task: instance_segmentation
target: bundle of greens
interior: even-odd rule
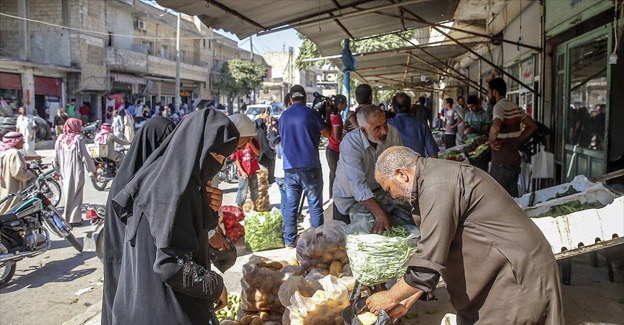
[[[402,265],[416,252],[419,231],[416,227],[407,225],[399,226],[393,226],[391,232],[380,235],[370,233],[371,228],[371,224],[365,220],[361,220],[348,226],[346,240],[347,255],[348,255],[354,277],[361,283],[368,286],[382,283],[402,277],[408,269]]]
[[[245,241],[246,243],[252,251],[259,251],[278,248],[283,248],[284,244],[282,234],[282,224],[283,220],[280,211],[274,208],[271,212],[252,212],[247,215],[245,219]]]

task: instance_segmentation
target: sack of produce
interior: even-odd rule
[[[344,275],[351,275],[350,270],[347,266],[349,263],[345,248],[345,223],[337,220],[329,220],[323,226],[316,228],[310,228],[306,230],[301,234],[297,244],[296,251],[297,260],[305,268],[308,273],[317,268],[323,275],[331,274],[337,277]]]
[[[261,211],[268,211],[271,209],[270,200],[268,192],[269,191],[268,174],[268,169],[261,169],[257,171],[258,187],[258,199],[254,202],[255,210],[260,212]]]
[[[417,244],[420,234],[416,226],[406,225],[401,225],[397,222],[393,222],[391,233],[385,233],[381,235],[371,233],[373,222],[363,219],[346,226],[346,247],[351,269],[356,280],[365,285],[370,286],[390,281],[402,277],[408,268],[402,265],[416,252]]]
[[[242,209],[236,206],[222,206],[221,210],[223,214],[223,218],[222,220],[225,230],[225,235],[234,243],[242,236],[245,234],[245,229],[240,223],[245,217],[244,213]]]
[[[241,279],[241,287],[242,291],[239,318],[250,313],[257,314],[264,321],[279,321],[285,309],[278,297],[279,288],[282,284],[289,276],[303,273],[302,267],[297,266],[291,266],[285,261],[278,262],[258,256],[252,256],[249,261],[243,267],[243,275]]]
[[[286,281],[280,291],[281,297],[284,301],[287,310],[282,319],[282,324],[287,325],[316,325],[320,324],[329,325],[343,325],[342,312],[349,304],[348,288],[341,280],[329,274],[317,281],[311,281],[302,277],[293,277]]]
[[[252,211],[248,213],[245,222],[245,242],[253,252],[284,247],[282,226],[283,220],[280,210],[274,208],[269,212],[258,212]]]

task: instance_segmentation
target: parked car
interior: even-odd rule
[[[264,110],[265,110],[270,113],[272,110],[272,106],[267,104],[258,104],[254,105],[248,105],[245,114],[253,121],[255,121],[262,112]]]

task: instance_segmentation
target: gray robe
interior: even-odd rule
[[[85,182],[85,166],[88,171],[92,173],[97,170],[83,140],[81,138],[71,149],[67,149],[58,142],[55,145],[55,155],[53,164],[55,171],[59,173],[62,178],[62,182],[63,198],[65,202],[64,214],[65,218],[68,223],[76,223],[81,222],[82,218],[83,189]]]
[[[458,324],[564,324],[560,285],[557,265],[549,244],[540,230],[499,184],[484,171],[469,165],[442,160],[420,158],[417,163],[413,191],[415,213],[421,216],[421,238],[418,244],[418,251],[407,263],[410,267],[405,277],[406,282],[417,287],[431,287],[431,278],[423,274],[438,273],[444,278],[452,303],[458,314]]]

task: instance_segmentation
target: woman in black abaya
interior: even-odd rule
[[[208,233],[216,227],[218,220],[215,212],[221,204],[222,192],[210,186],[209,181],[220,169],[225,158],[236,150],[239,140],[239,132],[231,121],[223,114],[211,109],[190,113],[165,141],[154,151],[132,179],[112,200],[116,210],[121,212],[118,218],[126,223],[123,244],[123,253],[116,294],[112,305],[111,316],[113,324],[212,324],[213,309],[222,308],[227,302],[227,292],[221,276],[211,270],[208,242]]]
[[[120,211],[115,210],[112,205],[112,198],[118,194],[145,162],[152,152],[159,147],[166,137],[173,132],[175,126],[172,121],[163,117],[157,116],[148,120],[138,131],[131,146],[124,158],[109,192],[106,208],[106,221],[102,231],[106,241],[104,253],[104,281],[101,325],[111,325],[113,320],[111,313],[113,303],[117,289],[119,275],[121,264],[125,233],[125,221],[119,220]]]

